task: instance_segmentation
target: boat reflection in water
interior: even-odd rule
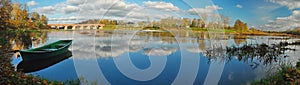
[[[61,54],[47,59],[35,60],[24,61],[24,60],[20,62],[17,66],[17,70],[20,71],[27,73],[32,72],[38,71],[44,69],[60,62],[71,57],[72,56],[72,52],[71,51],[67,51],[67,52]]]

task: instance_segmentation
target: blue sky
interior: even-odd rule
[[[123,20],[138,20],[136,21],[146,20],[145,16],[148,17],[152,20],[155,20],[163,18],[172,17],[170,16],[181,18],[179,17],[195,18],[193,17],[199,18],[199,14],[203,13],[210,14],[221,14],[230,17],[231,25],[233,24],[235,20],[239,19],[247,23],[250,27],[254,26],[253,27],[264,30],[283,30],[290,29],[296,27],[300,27],[300,24],[297,23],[300,22],[300,0],[153,0],[149,1],[141,0],[90,0],[18,0],[20,3],[28,5],[31,12],[38,12],[46,15],[49,19],[51,23],[75,23],[87,19],[101,19],[105,18]]]

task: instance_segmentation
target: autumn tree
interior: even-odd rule
[[[117,20],[111,20],[110,23],[112,25],[118,25]]]
[[[247,23],[244,23],[242,30],[243,31],[248,31],[248,27]]]
[[[200,28],[201,26],[202,19],[197,19],[197,22],[196,27]]]
[[[104,20],[100,20],[99,23],[100,24],[102,24],[109,25],[110,23],[111,22],[107,19],[102,19]]]
[[[196,27],[198,22],[197,21],[195,17],[192,21],[191,26],[192,27]]]
[[[28,20],[28,13],[26,9],[24,7],[22,10],[21,4],[17,2],[14,2],[12,5],[12,10],[11,15],[12,13],[12,19],[11,17],[10,23],[14,26],[19,29],[21,28],[25,28],[26,26],[26,24]]]
[[[42,15],[40,21],[41,19],[41,22],[45,25],[49,24],[48,23],[48,20],[46,16],[44,15]]]
[[[0,23],[0,30],[6,30],[9,26],[10,28],[10,22],[9,22],[11,18],[11,13],[10,13],[12,9],[11,2],[11,0],[1,0],[0,3],[0,20],[1,18]]]
[[[35,20],[40,20],[40,15],[36,12],[32,12],[31,14],[31,18],[33,18]]]
[[[239,19],[237,20],[236,21],[234,25],[233,29],[237,30],[241,28],[242,26],[241,27],[242,23]]]
[[[32,12],[30,15],[30,20],[28,21],[28,25],[29,25],[31,26],[28,27],[37,29],[42,28],[47,28],[48,20],[46,16],[44,15],[40,15],[40,14],[36,12]],[[32,23],[34,25],[31,25]]]
[[[184,27],[189,26],[190,26],[190,19],[188,18],[183,18],[182,21],[184,23],[182,23]]]
[[[28,13],[27,7],[26,5],[22,6],[23,5],[18,2],[16,2],[16,1],[12,4],[10,0],[1,0],[0,3],[0,11],[1,9],[0,16],[1,19],[0,24],[1,24],[0,26],[1,28],[0,29],[15,28],[15,29],[28,28],[40,28],[42,26],[47,26],[47,18],[46,16],[42,16],[42,17],[37,13],[31,13],[29,17],[29,11]],[[38,20],[41,26],[39,27],[35,25],[35,21],[31,19],[32,17],[30,16],[32,16]]]
[[[247,31],[248,31],[248,27],[247,23],[245,23],[238,19],[237,21],[236,19],[236,21],[233,28],[234,29],[238,31],[244,31],[242,32]]]

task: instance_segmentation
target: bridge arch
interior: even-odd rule
[[[104,27],[106,25],[104,24],[48,24],[48,27],[49,25],[52,29],[56,28],[54,29],[60,29],[61,28],[66,30],[70,29],[74,30],[79,29],[99,29],[100,27],[100,29]]]

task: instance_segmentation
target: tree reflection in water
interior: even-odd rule
[[[45,43],[47,39],[48,35],[47,37],[47,32],[45,31],[16,31],[15,33],[11,33],[8,35],[10,44],[12,45],[12,50],[16,50],[27,49],[32,48],[32,45],[36,47],[37,46],[42,43]]]
[[[278,44],[274,44],[268,45],[264,43],[262,44],[247,44],[240,47],[234,47],[236,46],[231,47],[221,48],[217,48],[209,50],[206,50],[206,55],[211,61],[211,58],[214,58],[218,56],[224,56],[228,63],[229,62],[235,57],[236,57],[238,61],[242,61],[246,63],[254,63],[250,65],[254,70],[261,62],[264,65],[268,65],[273,63],[274,62],[279,62],[277,61],[283,58],[287,57],[289,56],[284,53],[287,51],[295,51],[295,49],[288,48],[287,46],[290,45],[297,45],[297,43],[293,43],[281,42]]]

